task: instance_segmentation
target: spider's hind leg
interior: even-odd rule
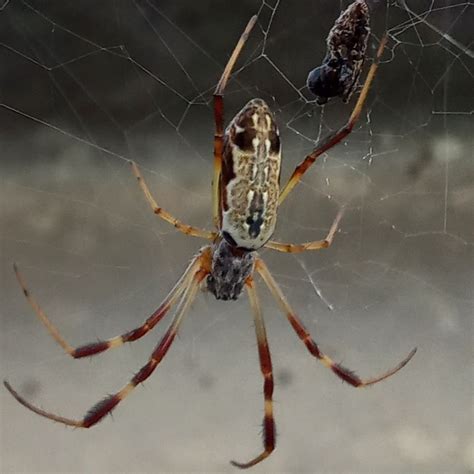
[[[214,147],[214,168],[212,185],[213,203],[213,218],[216,229],[220,227],[220,193],[219,186],[222,167],[224,144],[224,102],[223,95],[228,79],[246,41],[258,18],[255,14],[249,21],[244,31],[238,41],[232,53],[217,85],[213,96],[214,104],[214,118],[215,124]]]
[[[351,133],[361,113],[369,92],[370,87],[374,77],[387,40],[386,34],[381,40],[376,55],[376,57],[369,70],[361,91],[350,117],[346,124],[338,130],[330,134],[319,142],[313,150],[301,163],[297,165],[286,185],[282,188],[279,198],[279,206],[283,202],[296,185],[300,182],[304,174],[316,160],[318,157],[342,141],[347,136]]]

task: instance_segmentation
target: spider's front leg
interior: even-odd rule
[[[159,343],[152,353],[148,361],[121,390],[106,397],[97,403],[85,414],[83,418],[77,419],[67,418],[44,410],[32,404],[18,394],[14,388],[5,380],[4,385],[14,398],[25,407],[37,414],[45,418],[70,426],[81,428],[88,428],[96,424],[100,421],[108,414],[136,388],[136,386],[148,379],[165,356],[174,341],[181,323],[195,296],[199,286],[208,273],[207,264],[194,269],[191,280],[187,280],[187,284],[177,308],[177,312],[171,324]],[[204,263],[206,256],[204,253],[199,258],[200,263]]]
[[[67,354],[76,359],[95,355],[112,348],[118,347],[127,342],[132,342],[137,340],[145,335],[159,323],[182,294],[192,278],[194,272],[199,265],[200,256],[194,258],[191,263],[173,288],[165,298],[158,308],[145,321],[142,325],[123,334],[106,340],[101,340],[76,347],[71,346],[61,335],[59,331],[39,305],[27,287],[25,280],[14,263],[14,269],[16,276],[23,293],[40,321],[41,321],[55,341],[62,347]]]
[[[271,356],[267,339],[265,326],[253,278],[249,277],[246,282],[247,289],[254,318],[254,322],[257,340],[260,365],[261,370],[264,380],[264,408],[263,433],[264,451],[249,462],[243,463],[231,461],[234,466],[241,468],[249,468],[259,463],[269,456],[275,448],[275,440],[276,436],[275,429],[275,424],[273,416],[273,402],[272,398],[274,386]]]
[[[305,345],[309,352],[325,366],[330,369],[340,378],[344,381],[355,387],[363,387],[375,384],[393,375],[405,366],[412,358],[415,354],[417,349],[415,348],[397,365],[391,369],[377,376],[371,378],[363,379],[358,376],[352,371],[333,361],[330,357],[323,353],[290,306],[286,300],[280,288],[274,279],[263,260],[257,258],[255,266],[256,270],[262,277],[282,311],[286,316],[290,324],[300,339]]]

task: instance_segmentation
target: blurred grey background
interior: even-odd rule
[[[346,1],[217,2],[125,1],[83,2],[12,1],[0,5],[0,85],[1,373],[31,402],[68,417],[79,417],[100,398],[122,386],[147,359],[169,319],[142,340],[85,361],[70,360],[46,333],[23,297],[11,269],[17,261],[35,297],[72,345],[117,335],[137,326],[156,308],[203,242],[183,235],[151,214],[125,160],[137,160],[159,204],[186,222],[211,228],[210,182],[212,174],[212,93],[234,44],[252,14],[259,12],[259,22],[244,50],[226,94],[226,116],[228,120],[252,97],[263,97],[273,108],[283,136],[283,181],[319,137],[344,124],[352,108],[334,99],[323,109],[316,106],[304,86],[307,73],[324,57],[326,35]],[[254,472],[364,473],[369,472],[470,472],[474,471],[473,395],[473,213],[474,7],[460,0],[408,1],[409,12],[398,2],[370,1],[373,31],[370,57],[383,31],[390,31],[389,43],[366,106],[354,134],[319,160],[281,209],[276,239],[297,242],[323,238],[340,206],[348,206],[340,230],[330,250],[293,256],[267,251],[261,252],[289,300],[325,352],[363,376],[375,375],[393,366],[416,345],[419,351],[409,365],[392,378],[369,389],[358,391],[342,383],[308,354],[264,288],[260,285],[276,378],[275,411],[278,432],[277,451]],[[71,430],[25,411],[1,386],[0,471],[9,472],[231,472],[230,460],[247,461],[261,451],[262,387],[251,315],[245,296],[237,302],[218,302],[205,293],[199,295],[171,351],[152,377],[93,430]]]

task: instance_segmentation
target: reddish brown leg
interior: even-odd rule
[[[212,186],[213,190],[213,218],[216,228],[220,228],[220,202],[219,183],[222,166],[222,159],[224,144],[224,108],[223,93],[233,68],[244,45],[257,20],[257,15],[254,15],[249,21],[244,31],[239,39],[218,83],[214,93],[214,116],[215,124],[214,147],[214,169]]]
[[[143,382],[150,376],[166,354],[175,338],[180,324],[186,312],[194,299],[196,292],[201,281],[206,277],[207,270],[200,270],[194,273],[193,278],[184,292],[173,321],[158,345],[152,353],[149,360],[122,389],[114,394],[108,396],[93,406],[82,419],[71,419],[56,415],[41,409],[33,405],[27,401],[16,392],[7,381],[3,381],[5,386],[18,402],[30,410],[41,416],[66,425],[83,428],[88,428],[96,424],[108,414],[123,400],[132,392],[137,385]]]
[[[275,448],[275,424],[273,416],[273,403],[272,398],[274,386],[272,370],[272,363],[263,317],[260,306],[253,279],[251,277],[247,280],[246,285],[253,314],[259,354],[260,366],[264,381],[264,412],[263,429],[264,451],[252,460],[246,463],[241,463],[234,461],[230,462],[235,466],[241,468],[248,468],[253,466],[260,462],[269,456]]]
[[[389,377],[397,372],[409,362],[416,352],[416,348],[411,351],[405,359],[400,362],[397,366],[378,376],[372,378],[362,379],[357,376],[353,371],[342,366],[336,363],[329,357],[323,353],[287,302],[281,290],[269,271],[263,260],[258,259],[256,263],[256,269],[265,282],[296,333],[306,346],[309,352],[328,368],[332,370],[336,375],[344,381],[355,387],[363,387],[372,385]]]
[[[315,161],[321,155],[337,144],[350,134],[361,113],[364,104],[368,95],[369,89],[374,77],[388,37],[385,35],[380,42],[376,57],[370,68],[361,92],[350,117],[347,123],[340,129],[323,139],[317,146],[296,168],[285,186],[282,190],[279,197],[279,205],[281,205],[288,195],[301,179],[304,174]]]
[[[80,346],[74,348],[63,338],[57,328],[50,320],[27,288],[24,278],[15,264],[14,269],[16,276],[25,296],[40,320],[54,339],[68,354],[74,358],[79,358],[96,355],[109,349],[121,346],[125,343],[134,341],[142,337],[155,327],[167,313],[183,292],[189,283],[200,264],[200,257],[193,258],[193,260],[177,283],[164,300],[156,311],[140,326],[122,335],[105,340],[101,340]]]

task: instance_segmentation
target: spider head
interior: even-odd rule
[[[217,299],[228,300],[236,300],[242,292],[246,280],[252,272],[255,258],[253,252],[233,245],[224,238],[214,244],[211,271],[207,278],[207,288]]]

